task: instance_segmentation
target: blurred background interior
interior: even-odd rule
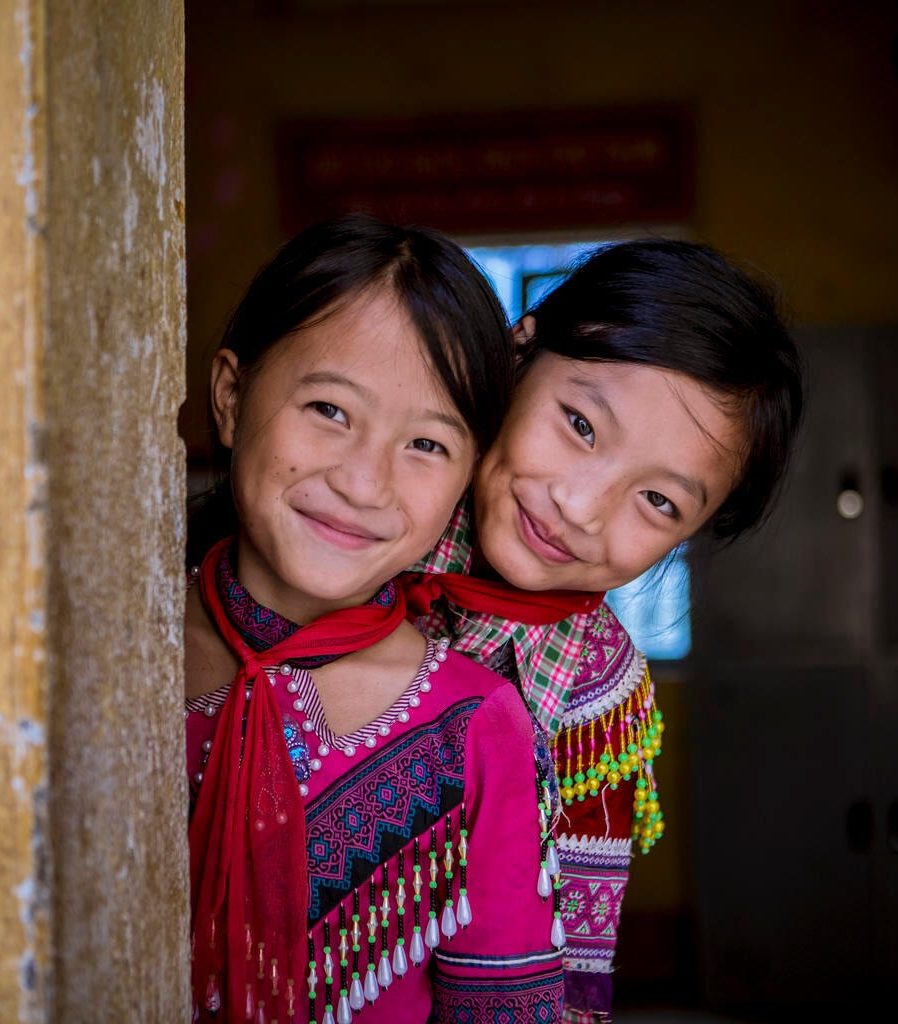
[[[618,1020],[782,1020],[810,1008],[826,1021],[876,1005],[898,978],[898,571],[898,7],[893,3],[760,0],[750,4],[608,0],[187,0],[188,398],[180,418],[195,489],[206,480],[208,452],[204,396],[208,362],[233,302],[273,247],[307,223],[346,209],[368,209],[392,219],[440,226],[473,250],[514,318],[589,245],[636,235],[667,234],[708,242],[778,283],[797,330],[809,371],[810,401],[793,474],[778,511],[763,532],[710,559],[700,545],[680,554],[668,572],[611,598],[652,660],[668,727],[658,773],[668,829],[662,844],[635,863],[621,923],[616,981]]]

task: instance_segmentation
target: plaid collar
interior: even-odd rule
[[[569,704],[583,648],[585,630],[589,620],[588,614],[578,613],[552,625],[531,625],[507,620],[489,614],[469,612],[448,603],[448,617],[442,609],[435,609],[419,623],[426,633],[450,632],[453,648],[484,663],[510,640],[513,646],[519,680],[533,712],[545,730],[554,737],[561,727],[563,715]],[[412,571],[438,573],[450,572],[469,573],[472,560],[472,534],[470,494],[459,503],[443,536],[431,552],[413,567]]]

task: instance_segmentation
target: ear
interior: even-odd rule
[[[520,348],[527,344],[532,338],[535,332],[535,318],[531,315],[526,315],[513,327],[513,336],[516,347]]]
[[[220,442],[227,448],[232,448],[237,423],[240,373],[237,354],[229,349],[219,349],[214,356],[211,371],[211,397],[213,413],[218,430]]]

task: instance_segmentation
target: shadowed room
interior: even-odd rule
[[[710,243],[775,283],[800,342],[810,381],[807,413],[791,478],[771,523],[710,560],[699,543],[615,600],[619,615],[650,659],[667,725],[657,772],[667,832],[648,856],[636,855],[620,922],[615,981],[619,1021],[648,1020],[653,1009],[728,1014],[714,1019],[788,1019],[797,1009],[872,1006],[898,965],[898,776],[888,748],[898,720],[898,604],[891,569],[898,554],[896,387],[898,383],[898,251],[896,18],[893,4],[761,3],[739,8],[697,0],[685,4],[407,0],[261,0],[225,5],[192,0],[187,5],[187,159],[188,399],[180,416],[193,490],[203,487],[208,469],[208,430],[203,395],[208,362],[238,291],[273,246],[319,218],[355,208],[444,229],[469,249],[489,274],[514,320],[591,245],[632,237],[667,235]]]

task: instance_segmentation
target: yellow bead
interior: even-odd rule
[[[561,795],[563,799],[568,800],[573,799],[574,795],[575,795],[573,787],[562,787],[560,791]]]
[[[619,771],[612,771],[608,773],[608,781],[612,784],[616,784],[621,780],[621,775]]]
[[[651,814],[657,813],[660,809],[660,805],[657,800],[647,801],[646,810]]]
[[[600,784],[598,778],[590,778],[587,784],[591,793],[593,794],[597,793]]]
[[[574,790],[578,796],[582,796],[586,794],[588,788],[586,782],[579,782],[574,785]]]

